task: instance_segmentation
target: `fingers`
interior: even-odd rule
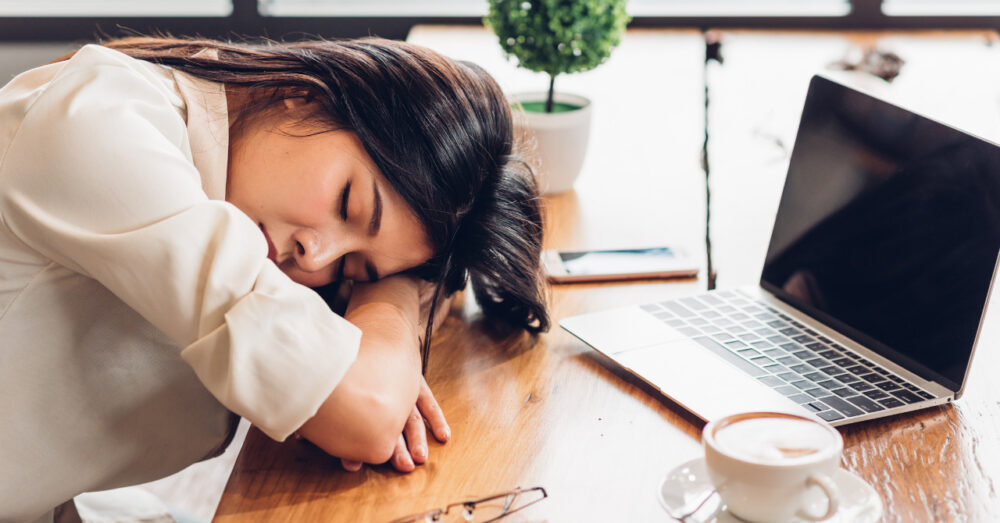
[[[438,441],[444,443],[450,440],[451,432],[441,408],[425,380],[421,380],[421,386],[416,405],[423,417],[426,418],[431,430]]]
[[[427,461],[428,453],[426,430],[423,418],[418,408],[414,406],[405,424],[403,433],[410,456],[415,464],[422,464]]]
[[[345,459],[341,459],[342,466],[346,471],[351,472],[356,472],[360,470],[363,464],[362,462],[358,461]]]
[[[396,443],[396,447],[390,460],[394,468],[401,472],[407,473],[412,471],[415,469],[415,465],[407,448],[406,443],[402,434],[401,433]]]

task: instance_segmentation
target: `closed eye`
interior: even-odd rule
[[[346,221],[348,217],[348,206],[351,184],[349,181],[345,185],[340,196],[340,215],[342,220]]]

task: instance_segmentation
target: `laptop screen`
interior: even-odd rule
[[[958,391],[963,382],[989,291],[1000,248],[1000,147],[820,77],[813,78],[806,100],[762,274],[762,287],[918,375]]]

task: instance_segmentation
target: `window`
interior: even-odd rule
[[[44,18],[63,17],[108,17],[112,16],[133,17],[175,17],[186,16],[209,17],[226,17],[232,13],[232,0],[29,0],[0,0],[0,17],[40,17]]]
[[[892,16],[1000,16],[1000,3],[996,0],[884,0],[882,6],[883,13]]]

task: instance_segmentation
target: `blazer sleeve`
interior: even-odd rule
[[[315,292],[290,280],[266,256],[267,244],[256,223],[228,202],[209,200],[201,188],[200,176],[189,157],[187,132],[183,114],[171,100],[172,93],[146,64],[138,68],[131,58],[100,47],[88,46],[76,54],[32,103],[0,163],[0,219],[27,246],[60,265],[97,280],[182,347],[180,353],[208,389],[227,408],[248,419],[275,440],[282,440],[313,416],[355,359],[362,334],[355,326],[333,313]]]

